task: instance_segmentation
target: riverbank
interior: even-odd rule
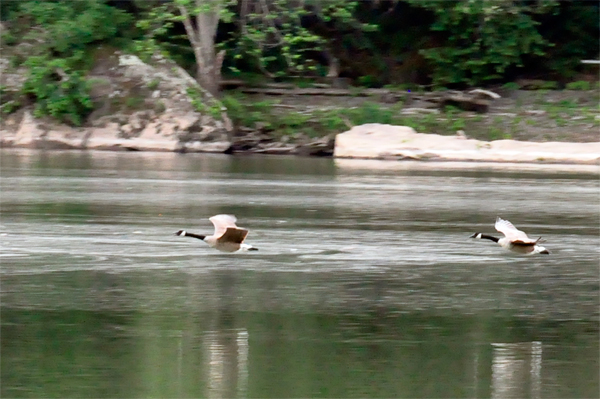
[[[484,151],[498,143],[510,143],[523,154],[530,145],[524,143],[598,143],[600,135],[600,117],[597,106],[600,99],[600,90],[592,89],[596,83],[582,82],[568,90],[519,90],[530,86],[527,82],[485,90],[447,91],[428,92],[403,88],[368,89],[352,88],[337,89],[318,87],[299,88],[287,84],[267,89],[243,87],[223,92],[220,100],[208,97],[187,73],[171,61],[160,57],[149,64],[141,61],[138,57],[114,52],[99,59],[87,78],[91,82],[95,109],[82,126],[74,127],[47,117],[35,117],[35,109],[30,105],[8,112],[5,106],[0,131],[0,146],[5,148],[66,149],[127,151],[153,151],[243,153],[314,156],[333,156],[340,134],[367,124],[405,126],[423,135],[423,148],[418,148],[413,144],[399,153],[360,154],[360,148],[348,149],[345,156],[373,158],[405,158],[482,161],[537,162],[581,162],[580,158],[554,157],[543,154],[513,157],[491,156],[494,151]],[[476,140],[476,153],[487,154],[485,158],[469,157],[449,158],[442,154],[443,147],[433,154],[425,143],[431,141],[450,140],[457,137],[465,139],[460,145]],[[367,140],[358,147],[387,146],[386,141]],[[10,81],[16,84],[11,90],[19,90],[17,76]],[[593,156],[584,162],[597,162]],[[582,152],[590,148],[582,144]]]
[[[308,149],[317,150],[321,147],[324,155],[332,155],[336,158],[347,158],[392,160],[517,163],[528,163],[600,165],[600,142],[576,143],[552,142],[527,142],[515,140],[497,140],[489,142],[468,138],[463,134],[452,136],[418,133],[410,127],[379,124],[365,124],[331,137],[320,138],[309,144]],[[43,150],[96,150],[174,152],[187,152],[174,133],[166,137],[153,131],[133,138],[116,137],[105,129],[94,129],[87,131],[76,131],[69,129],[63,131],[53,130],[47,131],[29,115],[26,115],[17,132],[12,135],[4,132],[1,143],[3,148],[25,148]],[[255,148],[248,151],[240,150],[234,151],[235,142],[222,140],[203,143],[203,147],[196,147],[194,152],[233,153],[256,153],[285,155],[300,154],[302,147],[288,144],[282,147],[279,143],[274,143],[270,150],[259,151]],[[306,150],[305,155],[315,155]]]

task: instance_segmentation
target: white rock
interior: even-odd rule
[[[429,159],[463,161],[540,162],[538,161],[553,162],[596,163],[600,158],[600,142],[580,143],[547,142],[543,143],[502,140],[488,142],[454,136],[443,136],[435,134],[422,134],[409,127],[377,124],[367,124],[353,127],[350,131],[336,135],[335,141],[334,156],[340,158],[386,159],[391,158]]]
[[[36,141],[40,139],[45,135],[46,131],[41,128],[38,121],[35,119],[29,111],[25,112],[16,134],[14,138],[14,145],[17,146],[29,147],[34,145]]]
[[[229,149],[231,145],[230,141],[226,141],[204,142],[196,141],[194,142],[186,143],[184,147],[185,151],[192,152],[201,152],[218,153],[222,153]]]
[[[134,129],[130,124],[126,124],[121,127],[121,131],[127,135],[131,135],[134,130]]]
[[[82,144],[82,146],[88,149],[104,149],[108,148],[121,147],[125,140],[119,137],[120,131],[120,127],[118,123],[112,122],[108,122],[105,127],[87,128],[87,135]]]
[[[119,66],[137,66],[142,67],[147,65],[138,57],[134,55],[122,55],[120,56],[119,57]]]
[[[11,124],[5,120],[0,130],[0,141],[3,146],[12,146],[36,148],[79,148],[98,149],[133,148],[141,150],[164,151],[176,150],[187,145],[193,145],[195,151],[223,152],[230,147],[228,134],[223,134],[222,122],[207,114],[203,115],[195,109],[186,93],[190,87],[199,88],[198,83],[184,70],[172,61],[159,57],[152,57],[156,62],[148,65],[135,55],[123,55],[119,51],[107,57],[117,66],[111,68],[110,84],[120,90],[103,93],[104,100],[119,104],[125,101],[128,96],[147,96],[143,99],[147,104],[156,103],[159,96],[162,113],[156,110],[137,111],[130,115],[111,113],[92,121],[92,126],[76,129],[49,119],[37,120],[30,112],[26,112],[23,118]],[[0,83],[4,82],[7,74],[2,73],[8,64],[0,57]],[[98,71],[92,77],[106,79],[105,72]],[[142,93],[132,90],[138,87],[147,88]],[[160,88],[153,85],[160,81]],[[119,101],[110,101],[113,96]],[[205,134],[200,133],[195,130],[202,130]]]
[[[148,138],[153,137],[158,134],[159,134],[159,130],[160,124],[157,122],[150,122],[152,123],[148,123],[142,131],[140,135],[140,137],[146,137]]]
[[[546,113],[546,111],[542,110],[526,110],[525,113],[531,115],[539,116],[547,114]]]
[[[60,125],[60,130],[51,130],[45,135],[44,140],[47,144],[46,149],[50,146],[56,148],[82,148],[85,134],[82,129],[78,129],[67,126]]]
[[[160,134],[163,136],[167,137],[171,136],[175,136],[178,131],[178,123],[174,122],[162,122],[161,126],[160,127]]]
[[[157,127],[158,123],[150,123],[146,127],[139,136],[127,140],[122,144],[127,147],[138,150],[161,151],[175,151],[178,147],[179,139],[174,135],[170,136],[170,137],[160,134]]]
[[[498,99],[502,97],[498,94],[494,92],[487,90],[479,89],[475,89],[468,92],[471,94],[481,94],[485,96],[487,96],[493,99]]]
[[[181,116],[177,118],[178,122],[179,128],[182,131],[188,131],[193,125],[197,123],[200,118],[200,115],[196,113],[188,113],[186,114]]]

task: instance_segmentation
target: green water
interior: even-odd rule
[[[595,398],[599,395],[598,181],[595,175],[502,173],[483,170],[448,171],[348,169],[329,159],[158,154],[2,151],[1,212],[1,397],[204,398],[270,397],[527,398]],[[257,253],[220,254],[200,241],[172,236],[180,228],[200,233],[213,230],[206,217],[219,213],[235,213],[241,226],[251,229],[247,241],[260,248]],[[517,257],[488,242],[467,239],[475,230],[494,234],[493,221],[500,214],[533,236],[543,235],[552,254],[547,257]]]

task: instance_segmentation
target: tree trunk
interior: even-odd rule
[[[219,57],[215,53],[215,38],[220,15],[220,8],[221,0],[195,0],[195,9],[199,10],[195,17],[195,27],[192,21],[192,17],[189,13],[185,5],[179,5],[179,9],[184,19],[183,21],[188,38],[192,46],[196,60],[197,65],[196,74],[196,79],[200,85],[214,96],[218,95],[221,76],[221,68],[223,55],[219,54]]]

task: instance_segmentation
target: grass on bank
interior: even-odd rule
[[[356,107],[325,107],[308,110],[282,105],[280,101],[271,99],[258,101],[240,93],[231,93],[225,95],[221,102],[227,107],[229,116],[237,127],[266,131],[275,137],[303,135],[310,137],[320,137],[347,131],[353,126],[369,123],[375,123],[410,126],[418,132],[446,135],[454,135],[460,130],[466,131],[469,137],[485,140],[512,139],[545,139],[538,132],[534,138],[531,132],[535,128],[541,131],[586,124],[591,128],[600,127],[600,120],[597,119],[598,109],[578,104],[576,100],[568,99],[552,103],[546,101],[536,102],[535,106],[542,114],[528,114],[522,109],[522,105],[516,104],[515,108],[499,115],[468,113],[450,105],[438,113],[402,114],[403,103],[388,104],[366,101]]]

